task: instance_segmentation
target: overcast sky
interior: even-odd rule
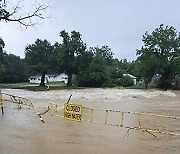
[[[111,48],[114,53],[114,57],[120,59],[127,59],[131,61],[136,59],[136,49],[140,49],[142,45],[142,38],[143,34],[147,31],[150,33],[161,24],[172,26],[180,33],[180,0],[50,0],[50,4],[52,7],[50,10],[52,18],[51,20],[47,19],[41,25],[36,27],[37,28],[20,29],[18,24],[14,23],[6,22],[0,22],[0,37],[2,37],[6,45],[5,49],[7,53],[12,53],[19,56],[24,57],[24,49],[27,44],[31,44],[35,42],[37,38],[46,39],[54,45],[55,41],[61,42],[61,38],[59,36],[59,31],[65,30],[70,33],[73,29],[81,33],[83,41],[87,44],[88,47],[93,47],[98,46],[107,45]]]

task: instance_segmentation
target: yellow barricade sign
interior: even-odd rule
[[[80,122],[81,122],[82,116],[82,106],[81,105],[73,104],[69,104],[65,103],[64,106],[64,119],[69,120]]]

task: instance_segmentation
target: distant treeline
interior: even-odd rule
[[[87,49],[86,45],[83,41],[80,32],[72,31],[70,35],[65,31],[60,31],[60,37],[62,37],[62,42],[53,44],[46,40],[37,39],[33,44],[30,44],[25,47],[25,57],[24,59],[12,54],[8,54],[3,51],[5,44],[2,38],[0,40],[0,82],[7,82],[5,83],[26,81],[29,75],[41,74],[42,76],[40,85],[44,87],[45,74],[60,73],[64,72],[69,76],[67,86],[71,86],[73,85],[84,87],[104,87],[125,86],[129,86],[133,85],[133,80],[129,77],[122,74],[131,74],[135,76],[147,86],[156,73],[160,77],[159,84],[161,87],[166,89],[170,87],[173,78],[180,76],[180,38],[175,29],[171,27],[160,25],[160,27],[155,29],[151,34],[145,33],[142,40],[144,44],[141,49],[137,50],[137,54],[138,58],[134,61],[120,60],[116,59],[112,50],[107,45],[100,47],[98,46]]]

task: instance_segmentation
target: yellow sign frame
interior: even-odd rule
[[[81,122],[82,118],[82,106],[77,104],[69,104],[65,103],[64,106],[64,119],[78,122]]]

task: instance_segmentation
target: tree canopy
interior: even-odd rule
[[[0,38],[0,52],[2,52],[5,45],[5,44],[2,38]]]
[[[170,87],[173,79],[180,76],[180,35],[172,26],[170,27],[161,25],[151,33],[146,32],[143,36],[142,40],[144,44],[141,49],[137,50],[137,60],[130,62],[125,59],[119,60],[114,58],[114,52],[106,45],[100,47],[98,46],[87,49],[86,45],[83,41],[80,32],[72,31],[70,34],[64,30],[60,32],[60,37],[62,38],[62,42],[57,42],[53,45],[45,39],[44,40],[38,39],[32,44],[27,45],[25,49],[25,60],[23,60],[19,57],[11,54],[7,54],[3,49],[5,45],[4,41],[0,37],[0,82],[21,81],[27,76],[41,74],[42,76],[40,85],[45,86],[45,74],[56,73],[60,73],[65,72],[68,76],[68,81],[67,86],[72,86],[72,84],[83,87],[104,87],[125,86],[129,86],[133,85],[133,80],[124,74],[130,74],[138,77],[138,79],[143,79],[147,88],[148,84],[152,79],[154,75],[158,75],[160,79],[158,83],[160,87],[166,89]],[[22,78],[18,77],[18,73],[22,74]],[[26,64],[24,68],[20,66]],[[20,70],[16,70],[17,67]]]
[[[1,77],[4,71],[4,54],[3,49],[5,45],[5,44],[2,38],[0,38],[0,60],[1,58],[0,63],[0,75]]]
[[[140,65],[139,66],[141,73],[142,77],[144,77],[149,83],[151,79],[154,74],[158,74],[161,76],[160,81],[160,83],[161,87],[166,89],[170,86],[172,79],[177,74],[180,63],[178,63],[180,56],[180,36],[175,29],[176,28],[160,25],[158,29],[157,27],[152,33],[153,34],[148,34],[148,32],[144,33],[142,41],[144,42],[144,44],[140,50],[137,50],[138,59],[137,59]]]
[[[81,60],[83,55],[84,56],[83,52],[84,53],[86,49],[86,44],[82,42],[81,35],[79,32],[73,31],[72,30],[70,37],[69,34],[64,30],[60,32],[60,38],[61,36],[63,40],[61,46],[60,44],[58,52],[59,60],[60,60],[59,63],[62,70],[64,72],[68,75],[68,81],[67,86],[72,86],[72,78],[73,74],[76,74],[80,65],[80,58]]]
[[[23,60],[16,56],[2,52],[4,60],[3,67],[4,72],[0,77],[2,82],[18,82],[22,81],[27,80],[27,76],[41,74],[41,85],[45,86],[44,81],[46,73],[60,73],[65,72],[69,77],[68,87],[73,83],[78,86],[85,87],[102,87],[124,86],[128,86],[133,84],[131,79],[127,79],[127,77],[123,77],[123,73],[127,73],[130,69],[130,65],[131,63],[126,60],[113,59],[114,52],[106,45],[101,47],[97,46],[86,49],[86,44],[82,41],[80,32],[72,31],[70,36],[66,31],[61,31],[60,35],[64,40],[60,43],[56,42],[53,46],[46,40],[37,39],[34,43],[27,45],[25,49],[25,59]],[[1,41],[1,46],[4,47],[4,43],[5,42]]]
[[[7,53],[3,51],[3,49],[5,46],[5,44],[2,38],[0,38],[0,82],[13,83],[27,80],[27,79],[26,73],[24,65],[24,60],[23,60],[19,57],[15,55],[11,54],[7,54]]]
[[[98,46],[96,47],[91,47],[88,51],[84,52],[87,54],[84,57],[85,60],[79,72],[77,73],[76,78],[77,85],[83,87],[105,87],[124,86],[129,86],[133,85],[132,79],[128,79],[128,85],[127,82],[123,82],[128,78],[123,76],[124,69],[123,71],[122,66],[124,66],[124,63],[120,62],[118,59],[114,59],[113,56],[114,54],[112,50],[108,46],[104,46],[100,47]]]
[[[14,83],[18,82],[27,81],[27,78],[25,68],[24,60],[20,58],[20,57],[13,54],[5,54],[4,60],[5,59],[4,71],[3,75],[1,79],[1,82],[10,83]]]
[[[40,86],[45,86],[45,74],[48,73],[55,72],[56,68],[55,59],[54,61],[56,54],[55,56],[54,48],[46,39],[44,40],[37,39],[34,43],[26,46],[25,51],[25,62],[26,60],[27,69],[30,74],[39,73],[42,75]]]

